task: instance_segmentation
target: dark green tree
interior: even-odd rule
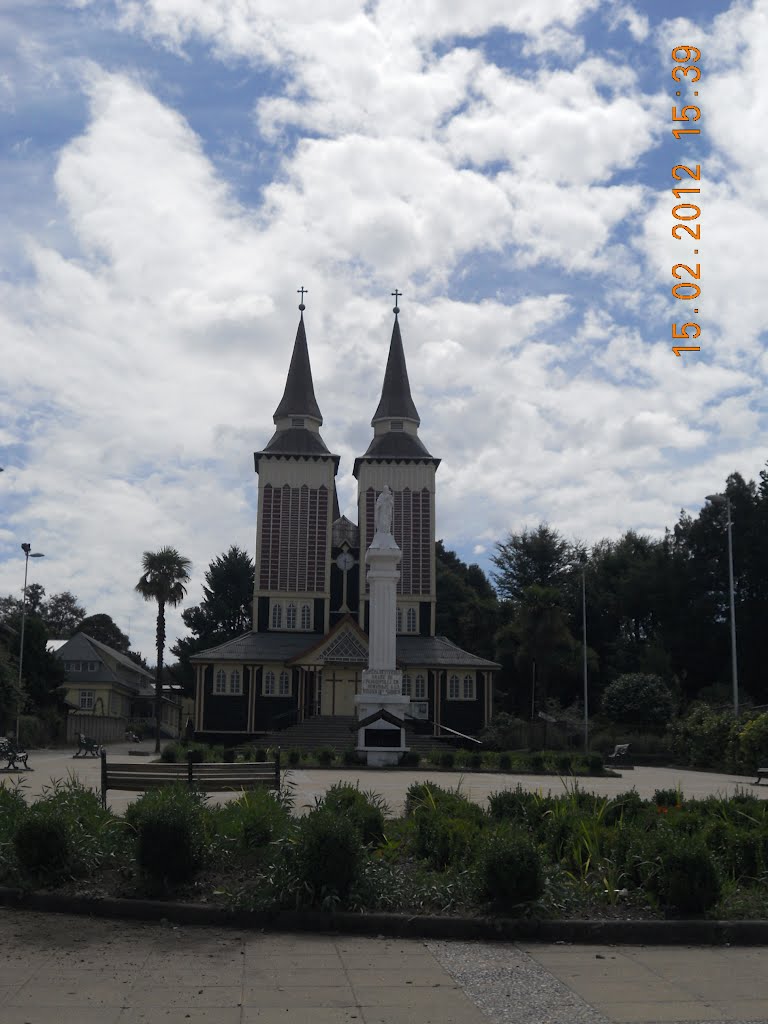
[[[213,559],[205,574],[202,603],[183,610],[182,619],[193,636],[178,638],[171,651],[179,660],[176,676],[187,692],[191,692],[194,684],[194,673],[189,660],[193,654],[225,642],[249,631],[252,625],[252,607],[254,584],[254,567],[252,559],[236,545],[232,545],[227,552]]]
[[[491,560],[497,569],[492,574],[498,592],[502,599],[514,602],[521,599],[525,590],[532,586],[561,588],[566,573],[583,559],[583,546],[563,538],[558,531],[543,523],[534,530],[524,529],[520,534],[510,534],[506,541],[497,543]]]
[[[145,551],[142,558],[142,575],[135,588],[146,601],[156,601],[158,608],[156,630],[157,655],[155,696],[156,740],[155,752],[159,754],[160,748],[161,710],[163,669],[163,659],[166,635],[165,626],[165,606],[177,606],[183,599],[186,593],[185,583],[189,580],[190,560],[183,556],[174,548],[167,546],[155,552]]]
[[[602,712],[613,722],[641,730],[650,729],[660,730],[666,727],[671,718],[674,704],[673,696],[669,688],[659,676],[639,673],[628,673],[618,677],[605,689],[602,699]]]
[[[121,631],[110,616],[104,613],[100,613],[85,617],[80,624],[79,631],[121,653],[129,654],[130,642],[128,636]]]
[[[82,622],[86,615],[85,608],[80,605],[77,598],[69,590],[53,595],[40,605],[39,612],[50,638],[55,639],[70,639],[81,627]]]
[[[494,636],[499,624],[499,602],[494,590],[481,568],[475,564],[467,565],[452,551],[446,549],[439,539],[436,543],[436,592],[437,598],[436,631],[437,635],[445,635],[459,646],[470,649],[483,657],[492,658],[494,654]]]

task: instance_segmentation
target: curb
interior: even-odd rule
[[[44,892],[32,892],[0,887],[0,906],[31,911],[155,922],[162,921],[187,925],[243,928],[279,932],[330,932],[380,937],[543,942],[551,944],[649,945],[684,945],[688,946],[731,945],[747,946],[768,945],[768,921],[651,920],[637,921],[551,920],[418,916],[373,913],[369,914],[299,911],[251,912],[199,904],[127,899],[78,897]]]

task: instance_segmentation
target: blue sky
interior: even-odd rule
[[[353,458],[367,448],[387,356],[393,288],[403,291],[401,324],[422,439],[443,460],[438,474],[438,535],[465,558],[486,565],[495,540],[542,521],[588,543],[633,529],[659,536],[684,507],[693,512],[733,469],[755,478],[765,463],[766,310],[761,254],[768,220],[765,65],[768,61],[768,1],[665,4],[593,0],[481,0],[472,3],[335,0],[26,0],[0,10],[0,347],[0,593],[19,593],[23,577],[22,540],[45,553],[33,573],[49,592],[73,590],[91,612],[108,612],[148,656],[153,648],[153,612],[132,594],[143,550],[173,544],[193,560],[192,603],[209,560],[233,543],[254,551],[256,482],[251,455],[269,439],[296,328],[297,287],[308,288],[306,322],[324,439],[342,457],[338,481],[342,510],[354,513]],[[701,164],[700,243],[671,237],[675,163]],[[682,43],[700,47],[701,82],[675,86],[671,48]],[[694,302],[673,299],[671,266],[699,262],[701,293]],[[699,104],[701,135],[673,139],[671,107]],[[673,356],[670,324],[699,323],[701,352]]]

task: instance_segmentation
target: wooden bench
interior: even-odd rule
[[[264,786],[280,792],[280,752],[278,748],[274,761],[260,762],[208,762],[194,760],[194,752],[189,752],[186,764],[158,762],[146,763],[108,763],[105,750],[101,752],[101,778],[102,804],[106,807],[107,790],[143,791],[176,783],[185,784],[191,789],[207,792],[240,791]]]
[[[768,777],[768,767],[759,767],[756,771],[757,777],[754,784],[757,785],[760,783],[760,779]]]
[[[79,734],[78,745],[78,750],[72,757],[89,756],[98,757],[102,751],[102,745],[96,740],[88,737],[83,734]]]
[[[614,764],[625,762],[628,758],[628,753],[630,744],[616,744],[613,752],[607,755],[607,760]]]
[[[24,770],[28,770],[28,753],[20,746],[10,739],[0,738],[0,760],[6,760],[6,770],[19,770],[19,764],[22,764]]]

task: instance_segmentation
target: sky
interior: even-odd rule
[[[754,479],[766,463],[766,287],[762,247],[768,234],[768,0],[713,0],[633,3],[611,0],[0,0],[0,467],[0,594],[22,594],[25,541],[46,557],[30,563],[30,582],[76,594],[89,613],[108,613],[152,663],[155,609],[134,593],[144,551],[172,545],[193,561],[187,604],[199,603],[204,571],[231,544],[255,551],[257,481],[252,457],[270,438],[298,323],[298,288],[307,288],[305,321],[324,441],[342,459],[337,480],[341,510],[355,520],[353,460],[368,447],[391,335],[393,290],[402,291],[400,321],[421,439],[438,458],[437,535],[463,558],[489,568],[495,542],[541,521],[587,544],[631,530],[660,537],[684,508],[694,514],[733,470]],[[168,615],[169,646],[184,630],[177,610]],[[699,324],[696,340],[672,340],[685,322]],[[672,121],[685,105],[698,107],[698,120]],[[672,345],[701,347],[675,356]],[[700,128],[675,139],[673,128]]]

